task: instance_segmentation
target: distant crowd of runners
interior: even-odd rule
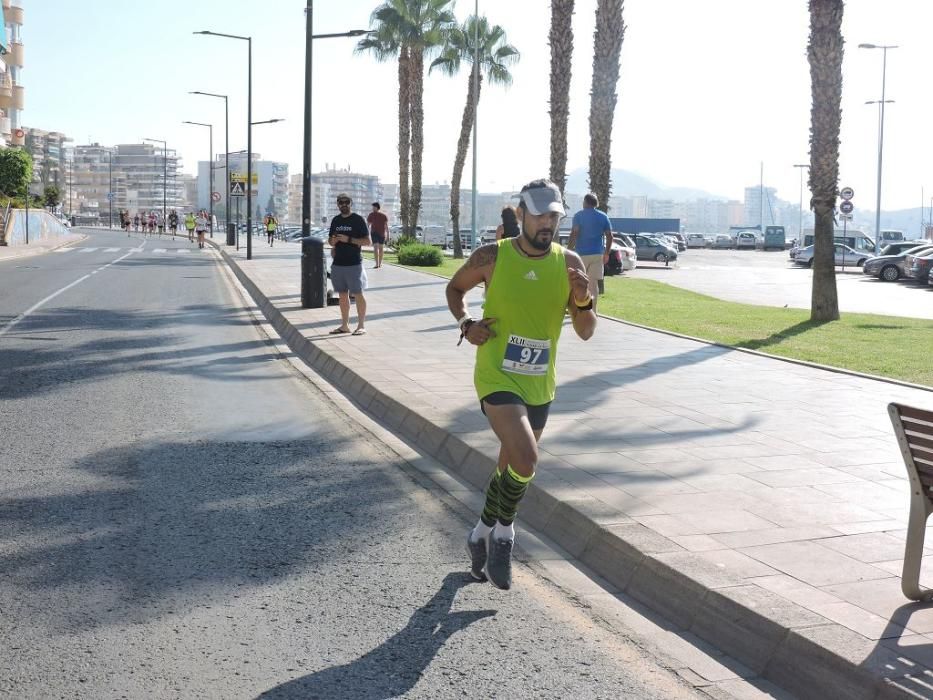
[[[202,209],[197,212],[187,212],[182,220],[176,210],[172,209],[167,217],[168,231],[161,213],[157,211],[141,211],[131,216],[128,210],[121,210],[119,214],[121,228],[126,231],[129,237],[131,228],[136,232],[147,234],[159,233],[160,237],[164,233],[170,233],[173,237],[178,234],[179,222],[183,225],[189,241],[194,242],[196,236],[199,248],[204,248],[204,236],[210,228],[210,216],[207,211]]]

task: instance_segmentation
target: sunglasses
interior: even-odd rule
[[[351,200],[337,200],[337,204],[340,205],[347,205],[351,204]]]

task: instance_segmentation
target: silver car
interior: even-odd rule
[[[868,254],[864,252],[859,252],[847,246],[840,244],[834,244],[835,260],[835,265],[842,267],[850,266],[857,267],[861,267],[868,258]],[[814,251],[814,246],[810,245],[797,251],[794,260],[795,264],[812,267]]]

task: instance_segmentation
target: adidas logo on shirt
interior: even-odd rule
[[[523,277],[527,280],[537,281],[537,277],[534,271],[535,270],[531,270]]]

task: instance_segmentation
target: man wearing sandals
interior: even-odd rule
[[[352,331],[353,335],[365,335],[366,300],[363,293],[366,288],[367,278],[363,266],[361,248],[371,244],[367,223],[359,214],[351,212],[352,199],[346,194],[342,193],[337,196],[337,204],[340,214],[331,220],[329,235],[329,243],[333,249],[333,261],[331,271],[331,279],[334,291],[338,293],[342,325],[329,333],[334,335],[351,333],[349,325],[350,309],[350,294],[355,297],[358,319],[357,328]]]

